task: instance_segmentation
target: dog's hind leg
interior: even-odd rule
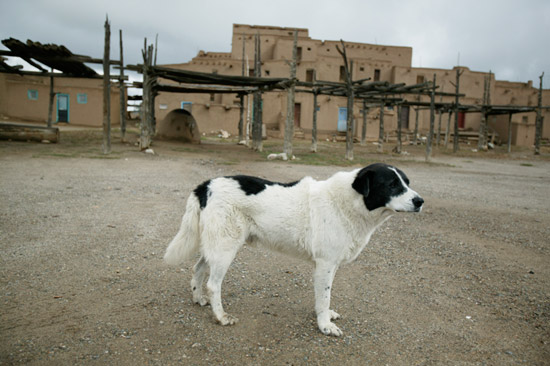
[[[328,261],[321,260],[317,260],[314,275],[315,304],[318,326],[323,334],[336,336],[340,336],[344,333],[330,320],[338,318],[340,315],[330,309],[331,288],[335,273],[337,269],[337,265]]]
[[[210,303],[215,316],[218,322],[223,325],[231,325],[236,323],[238,319],[228,314],[224,311],[221,299],[221,285],[229,267],[234,258],[237,251],[240,245],[231,246],[223,246],[219,245],[226,248],[223,252],[219,252],[211,258],[206,258],[210,267],[210,275],[207,284],[207,288],[210,298]],[[233,251],[227,251],[228,247],[232,247]]]
[[[203,295],[203,286],[207,273],[207,269],[208,265],[205,259],[202,255],[201,257],[194,267],[194,273],[192,278],[191,283],[193,298],[194,303],[204,306],[208,304],[208,298]]]

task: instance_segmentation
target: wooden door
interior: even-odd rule
[[[57,122],[69,122],[69,95],[67,94],[57,94]]]

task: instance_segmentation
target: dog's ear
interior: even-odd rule
[[[363,168],[363,169],[359,171],[353,183],[352,182],[352,186],[357,192],[365,197],[367,197],[369,193],[369,186],[370,186],[369,182],[373,173],[373,171],[368,169],[369,168]]]

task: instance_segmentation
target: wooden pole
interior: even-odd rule
[[[348,88],[347,95],[348,93],[347,112],[347,119],[346,142],[346,160],[354,160],[353,147],[353,141],[354,121],[353,114],[354,98],[354,94],[352,86],[352,81],[351,77],[353,70],[353,61],[350,61],[349,65],[348,78]]]
[[[312,139],[311,152],[317,152],[317,111],[318,107],[317,102],[317,95],[318,93],[317,88],[313,87],[313,111],[312,132]],[[313,70],[313,82],[315,85],[316,79],[316,72],[317,71]]]
[[[488,116],[488,110],[490,102],[489,103],[490,83],[490,78],[491,72],[489,75],[484,77],[484,89],[483,100],[482,117],[479,130],[478,141],[478,150],[487,150],[487,144]]]
[[[447,149],[448,145],[450,130],[450,126],[452,114],[452,110],[449,110],[448,113],[448,117],[447,124],[445,132],[444,144],[444,148]]]
[[[512,113],[508,113],[508,153],[509,155],[512,151]]]
[[[459,149],[459,126],[458,122],[459,118],[459,93],[460,77],[462,73],[457,67],[456,71],[455,100],[454,110],[455,116],[454,126],[453,145],[453,152],[456,153]]]
[[[240,106],[240,114],[238,127],[239,135],[239,143],[240,143],[245,140],[244,133],[244,94],[239,94]],[[245,37],[243,33],[242,38],[242,66],[241,75],[245,77]]]
[[[153,45],[147,46],[147,39],[145,39],[144,45],[144,49],[142,52],[144,62],[143,67],[143,92],[141,110],[141,125],[140,144],[140,148],[142,151],[150,148],[152,142],[153,132],[152,120],[153,118],[152,111],[153,103],[153,97],[152,86],[154,79],[151,70],[153,59],[153,51],[154,47]]]
[[[109,64],[110,56],[110,25],[107,17],[105,24],[105,42],[104,47],[103,70],[104,74],[103,79],[103,85],[104,89],[103,98],[103,143],[102,148],[103,154],[110,154],[111,150],[111,131],[110,108],[110,62]]]
[[[254,150],[261,151],[263,150],[262,131],[262,110],[261,92],[258,91],[254,93],[254,101],[252,129],[252,136],[253,138],[252,147]],[[255,77],[261,77],[261,54],[260,37],[258,33],[255,36],[255,65],[254,69]]]
[[[413,143],[416,147],[417,143],[418,134],[419,116],[419,108],[415,108],[415,125],[414,132]]]
[[[295,85],[296,75],[297,53],[297,46],[298,32],[296,29],[294,32],[294,37],[292,55],[292,59],[290,63],[290,77],[291,81],[289,86],[287,89],[287,113],[285,127],[283,152],[284,152],[289,160],[293,158],[292,140],[294,133],[294,124],[295,102]]]
[[[379,136],[378,141],[377,152],[383,153],[384,133],[384,111],[385,103],[386,102],[382,101],[380,106],[379,125]]]
[[[397,154],[401,154],[402,152],[402,135],[401,137],[402,131],[402,120],[401,122],[402,114],[402,106],[398,104],[397,106],[396,104],[397,110],[397,120],[398,118],[397,125],[397,143],[396,150]]]
[[[438,112],[438,125],[436,141],[436,145],[439,146],[440,144],[441,133],[442,121],[442,112],[441,108]]]
[[[124,72],[123,49],[123,45],[122,30],[119,30],[120,58],[121,67],[120,68],[119,86],[120,92],[120,119],[121,137],[121,141],[124,142],[126,141],[125,134],[126,136],[126,115],[127,109],[125,92],[126,90],[124,84]]]
[[[52,127],[52,122],[53,116],[52,118],[53,111],[53,107],[55,95],[54,88],[54,83],[53,68],[52,71],[52,75],[50,75],[50,82],[49,99],[48,114],[47,123],[47,127],[50,128]]]
[[[427,137],[426,152],[426,161],[430,161],[431,157],[432,149],[432,143],[434,131],[435,113],[435,100],[436,78],[436,74],[434,73],[433,79],[433,83],[430,97],[430,123],[429,132]]]
[[[366,143],[367,123],[368,108],[367,108],[366,104],[366,100],[363,100],[362,118],[363,116],[362,125],[361,144],[363,147]]]
[[[540,77],[539,91],[538,96],[538,105],[536,119],[535,142],[535,155],[540,155],[540,143],[542,135],[542,127],[543,123],[542,112],[542,94],[544,71]]]

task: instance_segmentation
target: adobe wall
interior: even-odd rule
[[[11,74],[0,74],[0,89],[4,95],[0,104],[0,115],[5,119],[12,119],[42,122],[47,123],[49,103],[50,77],[22,76]],[[102,80],[98,79],[62,78],[54,78],[54,92],[69,95],[69,123],[74,125],[100,127],[103,122],[103,87]],[[111,124],[115,125],[120,123],[120,104],[118,87],[111,85]],[[35,100],[28,99],[28,90],[37,90],[39,99]],[[87,103],[78,103],[77,97],[78,93],[85,93],[87,97]],[[57,99],[55,97],[52,114],[52,121],[56,123],[56,107]]]

